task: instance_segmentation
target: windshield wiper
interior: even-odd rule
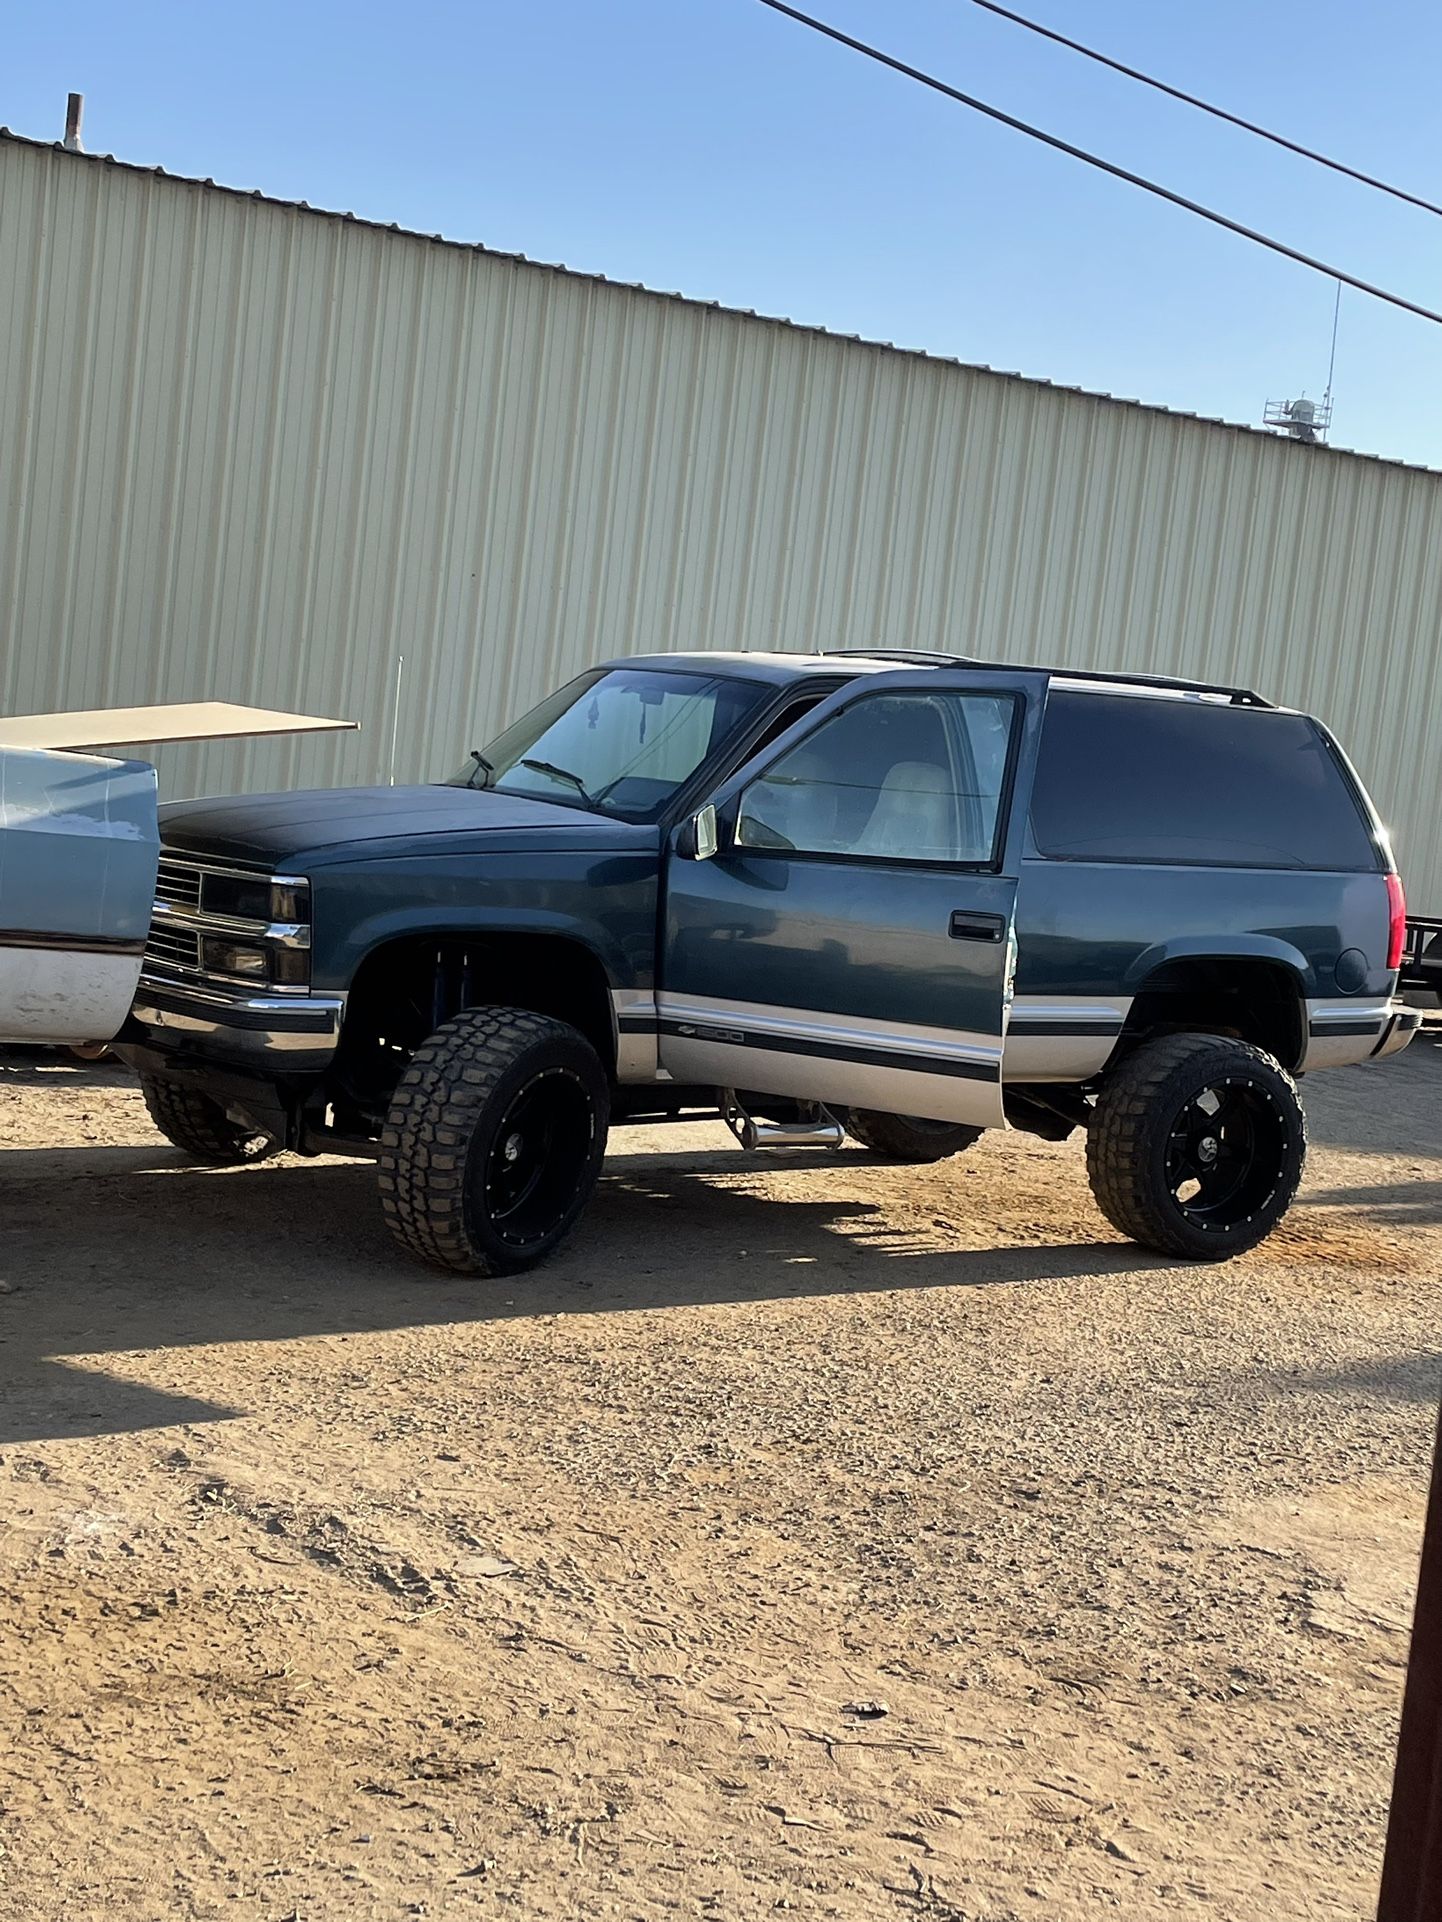
[[[573,787],[588,806],[594,805],[594,799],[581,779],[573,772],[543,759],[523,758],[518,762],[520,766],[542,773]]]
[[[464,785],[474,788],[476,772],[485,776],[482,787],[489,788],[494,784],[495,768],[479,750],[473,748],[469,752],[471,760],[476,764]]]

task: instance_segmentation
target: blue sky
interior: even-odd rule
[[[1325,386],[1333,285],[948,103],[746,0],[409,0],[409,5],[259,0],[242,8],[159,0],[54,0],[10,13],[0,74],[0,122],[32,137],[59,137],[68,89],[84,91],[89,149],[732,304],[1054,380],[1236,420],[1258,421],[1265,399]],[[1442,309],[1442,223],[1149,93],[960,0],[812,0],[810,9],[993,102],[1356,273]],[[1185,8],[1152,0],[1031,0],[1033,16],[1352,164],[1442,201],[1437,81],[1442,71],[1442,10],[1427,0],[1220,0]],[[1335,388],[1335,443],[1442,467],[1442,329],[1344,291]]]

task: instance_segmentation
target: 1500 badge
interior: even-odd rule
[[[713,1027],[702,1027],[686,1024],[678,1024],[676,1031],[680,1036],[721,1041],[739,1044],[744,1044],[746,1037],[744,1030]]]

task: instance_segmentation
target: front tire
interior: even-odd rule
[[[979,1140],[983,1130],[970,1126],[874,1111],[851,1110],[846,1123],[847,1133],[861,1146],[890,1161],[919,1165],[938,1162],[969,1149]]]
[[[1305,1161],[1307,1129],[1295,1082],[1271,1055],[1242,1041],[1205,1034],[1174,1034],[1144,1044],[1124,1061],[1098,1094],[1087,1138],[1088,1171],[1094,1197],[1111,1224],[1143,1246],[1188,1259],[1217,1261],[1237,1255],[1261,1242],[1283,1218],[1298,1188]]]
[[[598,1054],[578,1031],[558,1020],[513,1008],[468,1009],[445,1023],[414,1053],[396,1089],[381,1137],[378,1174],[382,1211],[394,1237],[406,1250],[435,1266],[466,1275],[497,1275],[527,1269],[547,1256],[573,1227],[595,1187],[605,1149],[609,1117],[609,1087]]]
[[[262,1161],[276,1151],[276,1144],[266,1136],[231,1120],[219,1102],[195,1089],[157,1077],[141,1075],[141,1090],[146,1107],[157,1130],[192,1160],[206,1166],[233,1166]]]

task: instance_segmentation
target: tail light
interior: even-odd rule
[[[1386,966],[1389,971],[1395,971],[1400,967],[1403,957],[1406,938],[1406,906],[1403,885],[1399,875],[1394,872],[1386,875],[1386,882],[1389,907],[1389,933]]]

